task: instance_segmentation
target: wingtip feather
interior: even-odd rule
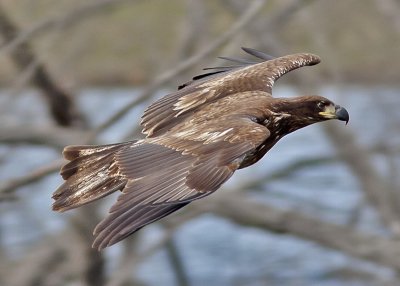
[[[242,50],[251,55],[256,57],[267,61],[270,60],[274,59],[276,58],[270,55],[255,49],[246,47],[242,47]]]

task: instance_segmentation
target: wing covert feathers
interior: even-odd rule
[[[173,141],[165,142],[147,143],[133,145],[118,152],[115,157],[119,170],[128,180],[117,201],[110,209],[110,214],[96,228],[94,233],[96,237],[93,247],[100,249],[114,244],[142,227],[175,211],[190,202],[208,195],[218,189],[234,172],[239,166],[240,157],[249,150],[249,146],[242,146],[236,145],[226,150],[220,149],[221,145],[204,145],[188,142],[176,145],[185,146],[186,151],[172,148],[164,145],[174,145]],[[188,146],[193,144],[192,149]]]

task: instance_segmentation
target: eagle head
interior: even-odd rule
[[[309,124],[328,120],[332,119],[336,119],[348,123],[349,119],[349,114],[345,108],[335,104],[330,100],[324,97],[320,96],[303,96],[295,99],[295,103],[292,105],[294,108],[291,113]]]
[[[334,103],[325,97],[313,95],[314,96],[303,96],[287,99],[276,99],[281,102],[277,104],[278,108],[274,110],[277,114],[281,114],[280,118],[284,119],[279,122],[280,129],[284,132],[289,133],[314,123],[335,119],[348,123],[349,119],[349,115],[346,109]]]
[[[336,119],[341,121],[345,121],[347,126],[349,119],[349,114],[345,108],[339,105],[334,104],[333,102],[326,98],[319,96],[312,96],[308,102],[308,108],[311,114],[311,117],[315,119],[318,122],[332,119]]]

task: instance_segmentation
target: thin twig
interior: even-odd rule
[[[29,174],[0,184],[0,202],[2,199],[4,194],[6,199],[8,194],[12,192],[18,188],[35,182],[41,179],[46,176],[51,174],[59,170],[62,166],[63,160],[57,160],[41,168],[36,170]]]

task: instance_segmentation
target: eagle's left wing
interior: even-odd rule
[[[112,207],[109,214],[95,229],[96,238],[92,247],[101,249],[117,242],[144,226],[161,218],[177,210],[192,201],[208,195],[218,189],[239,167],[245,156],[268,138],[270,133],[267,128],[254,122],[249,116],[231,116],[233,117],[208,122],[202,126],[196,126],[191,130],[182,130],[181,134],[173,134],[156,138],[146,139],[142,142],[120,150],[115,156],[115,161],[112,165],[118,168],[118,172],[127,182],[116,202]]]
[[[183,88],[175,92],[165,96],[152,104],[146,109],[142,117],[141,125],[143,126],[143,132],[149,137],[154,137],[164,133],[183,120],[189,115],[203,106],[232,94],[248,91],[262,91],[271,96],[273,83],[285,73],[303,66],[312,65],[319,63],[319,57],[311,54],[295,54],[277,58],[271,59],[256,50],[245,49],[245,51],[265,61],[258,63],[251,62],[237,66],[224,67],[214,72],[198,77],[192,82],[185,84]]]

